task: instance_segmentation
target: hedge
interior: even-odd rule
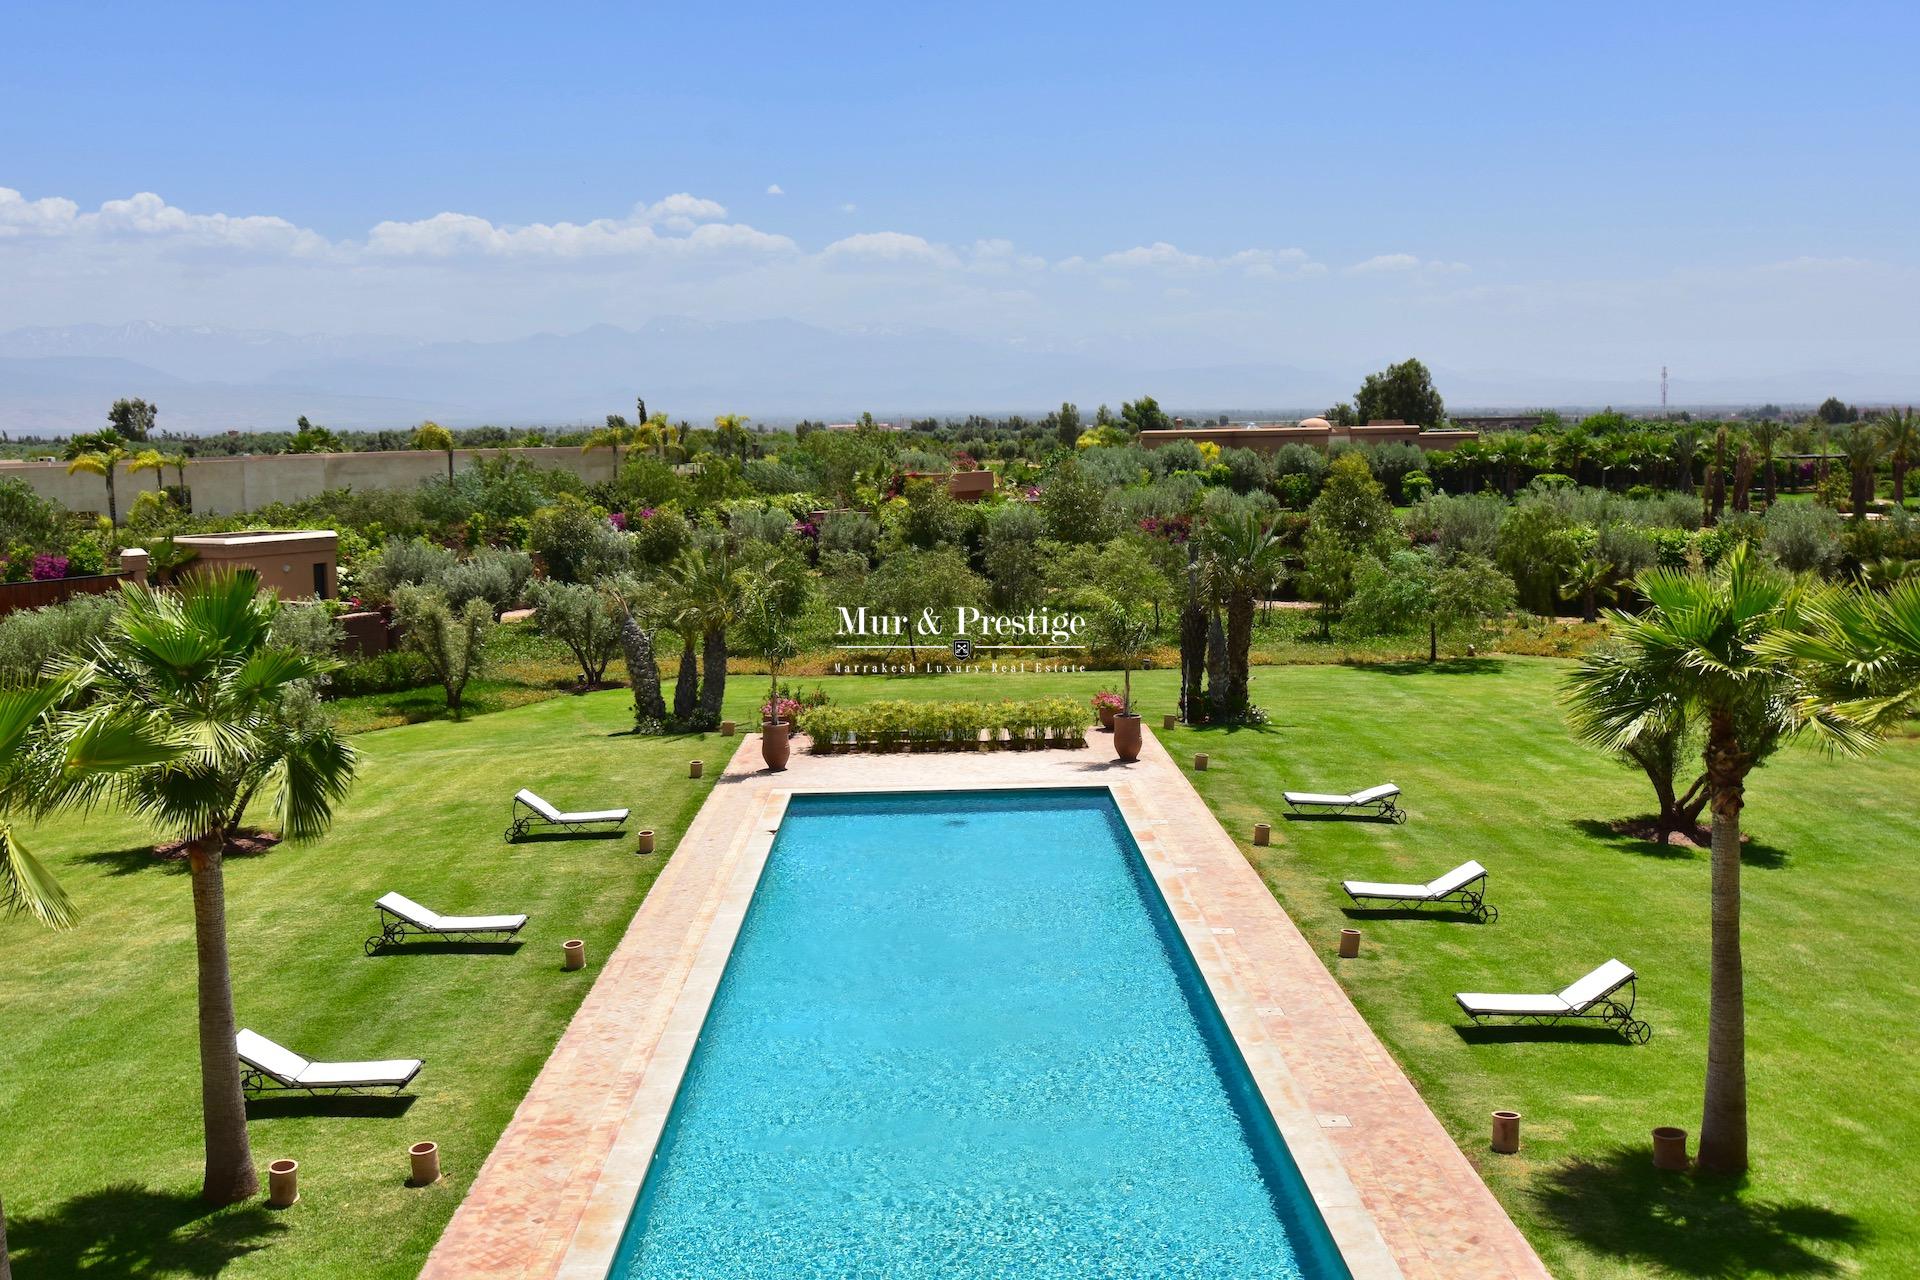
[[[966,702],[879,701],[855,706],[823,706],[802,712],[797,727],[809,738],[812,751],[968,750],[1082,745],[1089,715],[1083,703],[1072,699],[1051,698],[994,703]]]

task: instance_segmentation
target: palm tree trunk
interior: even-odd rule
[[[110,460],[107,465],[106,483],[109,505],[110,524],[117,528],[118,523],[117,514],[117,493],[114,474],[114,463]]]
[[[715,628],[704,633],[702,672],[703,677],[699,701],[699,721],[702,728],[717,728],[722,715],[727,674],[727,643],[725,630]]]
[[[1206,662],[1210,719],[1219,720],[1227,718],[1231,712],[1231,679],[1225,631],[1217,614],[1209,620],[1207,635],[1207,657]]]
[[[640,626],[631,614],[622,617],[620,628],[620,639],[627,666],[634,704],[637,726],[652,722],[655,726],[667,719],[652,635]]]
[[[697,708],[699,674],[694,632],[690,629],[682,635],[683,644],[679,669],[676,679],[673,702],[673,719],[683,727],[692,720]]]
[[[1748,1168],[1748,1139],[1744,1012],[1744,985],[1740,920],[1740,818],[1747,761],[1738,744],[1729,711],[1715,711],[1710,720],[1706,757],[1712,792],[1710,992],[1707,1071],[1698,1164],[1706,1173],[1741,1174]]]
[[[1229,601],[1227,613],[1227,649],[1228,671],[1227,707],[1229,714],[1238,717],[1244,714],[1249,702],[1250,670],[1250,652],[1254,611],[1254,603],[1251,593],[1236,592]]]
[[[225,907],[222,849],[224,834],[217,830],[196,841],[189,858],[194,909],[198,986],[198,1017],[205,1160],[202,1199],[214,1204],[233,1204],[258,1193],[258,1175],[252,1163],[240,1071],[235,1049],[237,1029],[233,1003]]]
[[[455,457],[453,448],[447,449],[447,467],[449,488],[452,488],[455,482],[454,468],[455,464]]]
[[[1437,621],[1430,616],[1429,621],[1429,656],[1428,660],[1430,664],[1437,662]]]

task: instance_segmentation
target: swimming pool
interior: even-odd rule
[[[1110,796],[1104,789],[795,796],[790,802],[609,1275],[613,1277],[818,1276],[1196,1276],[1340,1278],[1348,1274]]]

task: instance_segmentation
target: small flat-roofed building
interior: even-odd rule
[[[256,571],[262,586],[276,590],[283,599],[330,599],[338,596],[337,534],[330,530],[266,530],[177,536],[175,546],[195,551],[195,559],[181,569],[183,573],[228,568],[249,568]]]
[[[948,473],[918,472],[904,473],[903,480],[945,481],[949,496],[960,502],[977,502],[993,495],[996,485],[996,473],[990,470],[980,469],[969,471],[956,471]]]

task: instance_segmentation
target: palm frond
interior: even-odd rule
[[[21,912],[34,916],[51,929],[69,929],[76,921],[77,913],[69,897],[49,871],[27,850],[10,824],[0,821],[0,911]]]

